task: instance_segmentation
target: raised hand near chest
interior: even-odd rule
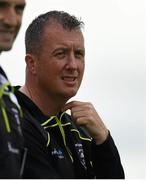
[[[88,102],[73,101],[66,104],[63,110],[65,111],[69,109],[71,110],[71,114],[72,118],[74,121],[76,125],[80,126],[84,126],[89,133],[92,138],[96,141],[96,144],[102,144],[106,139],[108,135],[108,130],[92,104]]]

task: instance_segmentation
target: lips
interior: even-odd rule
[[[0,31],[0,36],[5,40],[12,40],[14,37],[14,32],[10,31]]]
[[[76,86],[77,80],[77,76],[63,76],[62,79],[65,84],[70,87]]]
[[[15,29],[13,28],[2,28],[0,25],[0,33],[5,36],[11,36],[15,34]]]
[[[65,81],[71,82],[76,80],[76,77],[63,77],[62,79]]]

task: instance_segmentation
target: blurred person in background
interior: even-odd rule
[[[22,173],[23,169],[24,161],[23,138],[20,123],[22,116],[21,110],[19,106],[16,98],[14,94],[14,89],[11,85],[2,67],[0,67],[0,179],[11,178],[21,178]],[[15,39],[19,31],[21,25],[22,17],[25,5],[25,0],[0,0],[0,53],[11,50]]]

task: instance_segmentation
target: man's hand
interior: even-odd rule
[[[87,102],[86,102],[73,101],[66,104],[63,110],[65,111],[69,109],[71,110],[71,115],[75,123],[80,126],[84,126],[87,130],[91,136],[96,142],[96,144],[102,144],[106,139],[108,135],[108,130],[99,116],[92,104]]]

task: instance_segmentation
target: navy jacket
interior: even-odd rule
[[[24,169],[24,178],[47,178],[66,179],[96,178],[113,179],[124,178],[124,173],[123,169],[117,149],[110,134],[107,139],[104,143],[100,145],[96,145],[94,141],[87,133],[84,129],[75,125],[71,119],[70,115],[64,112],[59,114],[58,116],[49,117],[44,115],[36,105],[26,96],[20,92],[16,90],[16,95],[23,110],[24,114],[24,120],[22,126],[25,141],[25,145],[28,149],[28,153],[26,163]]]
[[[23,138],[21,129],[20,124],[22,117],[21,111],[18,104],[17,100],[13,92],[13,88],[10,84],[4,72],[0,66],[0,179],[4,179],[5,178],[9,179],[12,178],[17,178],[15,179],[21,178],[21,174],[23,170]]]

